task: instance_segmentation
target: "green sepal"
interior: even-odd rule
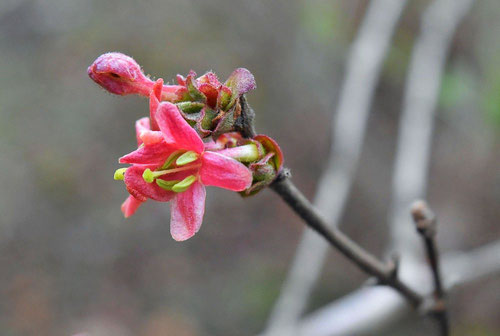
[[[193,101],[205,103],[206,101],[206,97],[196,86],[194,82],[195,81],[194,76],[188,76],[186,80],[186,84],[188,89],[189,94],[192,98]]]
[[[188,164],[197,160],[199,156],[196,152],[192,151],[188,151],[178,157],[176,161],[175,161],[177,166],[182,166]]]
[[[173,186],[180,182],[179,180],[169,180],[169,181],[161,179],[156,179],[156,184],[163,189],[168,191],[172,191]]]
[[[182,112],[190,114],[200,112],[203,107],[204,107],[204,103],[200,102],[192,102],[189,101],[185,102],[181,102],[176,104],[177,106]]]
[[[229,106],[232,96],[232,91],[227,86],[223,86],[220,91],[218,99],[218,105],[222,110],[226,111],[232,107],[233,106]]]
[[[177,192],[183,192],[187,190],[196,180],[196,177],[193,175],[191,175],[187,177],[180,182],[179,182],[172,187],[172,191]]]
[[[214,110],[207,107],[205,107],[205,112],[200,122],[200,126],[205,130],[212,130],[212,124],[215,117],[217,116],[218,112]]]
[[[218,117],[217,124],[212,134],[212,138],[216,139],[222,134],[230,132],[234,130],[235,118],[235,108],[234,108],[227,112],[221,112],[222,116]]]

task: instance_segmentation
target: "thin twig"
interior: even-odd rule
[[[338,300],[329,304],[306,316],[296,328],[296,336],[330,336],[353,335],[383,335],[390,325],[399,320],[411,311],[405,307],[403,300],[395,295],[394,291],[381,287],[362,287]],[[448,252],[442,256],[442,268],[444,277],[443,282],[445,291],[449,292],[456,288],[487,277],[500,275],[500,240],[468,251]],[[429,293],[433,290],[431,281],[427,276],[428,265],[420,265],[416,272],[417,276],[415,280],[420,283],[419,289],[425,293]],[[351,317],[354,311],[357,318],[354,324]],[[378,305],[367,305],[366,302],[378,302]]]
[[[278,179],[270,187],[301,217],[308,226],[319,234],[324,238],[334,247],[353,262],[361,269],[367,273],[376,277],[380,283],[393,288],[406,298],[411,305],[418,309],[423,300],[423,297],[398,279],[397,275],[397,271],[393,265],[383,263],[371,254],[362,248],[336,228],[330,228],[318,212],[299,190],[294,185],[286,175],[286,173],[282,173]]]
[[[436,234],[436,218],[433,212],[424,201],[417,201],[412,205],[411,210],[412,216],[416,226],[417,231],[421,236],[424,242],[428,261],[431,267],[434,285],[434,290],[433,294],[434,298],[434,303],[432,308],[430,311],[439,323],[442,336],[449,336],[449,325],[447,309],[445,298],[445,293],[441,278],[439,262],[439,255],[435,238]]]

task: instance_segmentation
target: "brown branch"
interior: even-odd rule
[[[428,206],[426,202],[420,200],[413,203],[411,210],[412,215],[417,231],[423,239],[428,259],[432,272],[434,286],[434,290],[433,294],[434,298],[434,305],[430,311],[439,324],[442,336],[448,336],[450,332],[447,310],[445,299],[445,293],[441,278],[439,262],[439,254],[437,247],[435,236],[436,236],[436,218],[434,213]]]
[[[370,253],[361,247],[336,228],[330,228],[327,223],[315,208],[290,180],[290,173],[288,169],[284,168],[278,175],[276,179],[270,186],[305,222],[308,226],[319,234],[329,242],[331,246],[335,248],[354,263],[365,272],[377,278],[379,284],[388,286],[394,289],[407,299],[410,304],[416,308],[419,308],[424,300],[422,296],[409,287],[398,278],[396,265],[392,263],[385,264]],[[241,113],[236,124],[236,129],[241,132],[244,137],[253,137],[256,133],[254,127],[254,112],[247,102],[244,96],[240,97]]]
[[[354,263],[365,272],[377,278],[380,284],[386,285],[394,289],[407,299],[410,304],[416,308],[420,306],[423,301],[423,297],[405,284],[397,276],[397,270],[395,266],[390,264],[385,264],[367,251],[358,245],[339,230],[334,228],[330,228],[315,208],[295,186],[290,180],[288,170],[284,170],[270,187],[301,217],[308,226],[319,234],[329,242],[331,246],[335,248]]]

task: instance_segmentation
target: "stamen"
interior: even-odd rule
[[[182,166],[188,164],[197,160],[199,156],[196,152],[192,151],[188,151],[177,158],[176,163],[177,166]]]
[[[177,150],[170,155],[162,166],[161,168],[162,170],[167,169],[177,160],[177,158],[183,154],[184,150]]]
[[[156,184],[163,189],[168,191],[172,191],[172,187],[181,181],[177,180],[170,180],[156,179]]]
[[[167,174],[188,170],[199,168],[201,167],[201,164],[197,164],[199,165],[195,165],[189,166],[157,171],[152,171],[148,168],[144,171],[142,176],[144,180],[148,183],[152,183],[156,178]]]
[[[183,192],[187,190],[196,180],[196,176],[192,175],[190,175],[180,182],[176,184],[172,187],[172,191],[177,192]]]
[[[114,180],[124,180],[124,175],[127,169],[128,168],[120,168],[116,170],[114,174]]]

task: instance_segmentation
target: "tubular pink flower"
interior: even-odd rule
[[[205,186],[214,186],[234,191],[242,191],[250,187],[252,183],[252,173],[246,166],[234,159],[215,152],[205,150],[205,145],[195,130],[185,121],[176,105],[169,102],[159,102],[153,91],[150,105],[152,109],[150,122],[145,118],[138,120],[136,124],[136,130],[139,148],[119,159],[121,163],[133,164],[124,173],[124,182],[131,196],[122,204],[122,211],[127,217],[133,214],[140,204],[148,199],[159,201],[171,201],[171,233],[173,238],[178,241],[183,241],[193,236],[200,228],[204,212],[205,196]],[[151,130],[149,126],[153,123],[153,118],[158,127],[159,131]]]
[[[155,83],[147,77],[142,71],[140,65],[132,58],[119,52],[113,52],[100,55],[88,68],[87,72],[90,78],[106,90],[111,93],[119,95],[123,95],[136,94],[148,97]],[[161,92],[161,100],[175,102],[183,100],[186,96],[187,90],[184,86],[178,85],[163,85]]]

